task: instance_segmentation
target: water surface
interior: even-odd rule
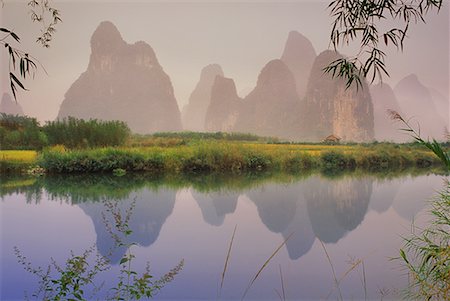
[[[443,185],[443,176],[430,174],[381,177],[372,175],[347,175],[336,177],[313,175],[301,177],[197,177],[189,179],[154,179],[143,176],[118,178],[101,176],[83,177],[51,177],[35,179],[20,178],[2,179],[1,202],[1,300],[22,300],[26,291],[30,295],[37,286],[37,279],[23,270],[12,251],[15,245],[34,265],[47,266],[51,257],[62,264],[72,250],[79,253],[94,245],[100,254],[111,257],[113,268],[98,279],[113,283],[117,273],[119,259],[127,252],[125,248],[116,249],[110,254],[114,242],[104,223],[105,201],[116,202],[123,210],[136,203],[129,225],[133,231],[128,241],[138,243],[132,250],[136,256],[136,269],[142,271],[149,260],[153,275],[162,275],[184,258],[185,266],[180,275],[157,295],[157,299],[183,300],[217,299],[221,276],[229,242],[235,226],[237,230],[223,288],[220,293],[222,299],[241,299],[249,282],[264,262],[285,239],[290,237],[248,292],[246,299],[269,300],[279,299],[277,292],[281,292],[280,269],[282,273],[287,300],[335,300],[339,293],[334,287],[333,273],[325,249],[339,279],[356,261],[363,260],[340,282],[340,290],[345,299],[376,299],[397,299],[399,290],[406,286],[406,278],[398,262],[392,261],[402,244],[401,236],[409,233],[414,218],[419,224],[425,215],[427,202]]]

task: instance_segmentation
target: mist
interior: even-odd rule
[[[66,93],[72,85],[88,67],[91,53],[90,40],[93,33],[102,21],[111,21],[118,29],[125,42],[132,44],[138,41],[144,41],[152,47],[163,70],[170,78],[176,101],[180,111],[187,105],[191,94],[199,81],[201,69],[210,64],[220,64],[226,78],[233,78],[238,96],[244,98],[255,88],[261,70],[270,61],[281,57],[290,31],[297,31],[309,39],[317,54],[329,48],[329,34],[332,20],[327,9],[328,1],[286,1],[282,2],[268,1],[163,1],[114,2],[110,1],[81,2],[69,1],[55,2],[55,6],[61,11],[63,23],[59,24],[50,48],[45,50],[34,42],[39,32],[39,26],[32,23],[27,12],[26,4],[14,1],[6,1],[1,11],[1,26],[14,30],[21,38],[21,47],[38,59],[45,69],[41,68],[33,80],[27,80],[25,84],[29,91],[20,92],[17,99],[26,115],[36,117],[39,121],[54,120],[57,116]],[[389,48],[386,62],[390,76],[383,79],[392,89],[404,78],[411,74],[416,74],[421,84],[439,93],[448,103],[449,93],[449,3],[445,2],[440,14],[430,13],[427,24],[412,26],[403,53]],[[9,92],[9,78],[7,74],[7,57],[3,52],[1,83],[3,92]],[[407,114],[414,114],[413,107]]]

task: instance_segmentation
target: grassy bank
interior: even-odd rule
[[[34,151],[15,151],[10,150],[6,151],[0,151],[0,172],[5,173],[18,173],[23,172],[28,170],[37,164],[37,158],[38,154]]]
[[[148,172],[156,174],[227,173],[238,174],[248,172],[272,171],[277,172],[298,172],[317,169],[333,171],[361,169],[371,171],[379,171],[412,167],[428,167],[439,164],[437,157],[431,152],[418,145],[378,144],[358,145],[288,144],[275,144],[252,142],[220,141],[206,141],[186,144],[124,148],[102,148],[75,150],[67,150],[62,147],[56,147],[45,150],[39,153],[18,151],[0,151],[0,164],[2,173],[26,169],[36,165],[43,167],[49,173],[96,173],[129,172]]]

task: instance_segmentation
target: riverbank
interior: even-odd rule
[[[266,171],[277,172],[300,172],[310,170],[350,170],[359,169],[371,171],[410,168],[426,168],[439,165],[440,161],[432,152],[421,146],[412,144],[397,144],[385,143],[338,145],[316,144],[284,144],[234,141],[200,141],[195,143],[185,144],[178,144],[162,143],[151,146],[139,147],[115,147],[73,150],[69,150],[59,146],[46,149],[40,152],[28,151],[0,151],[0,173],[17,173],[32,172],[37,169],[52,174],[91,173],[117,173],[144,172],[156,174],[228,173],[235,174]]]

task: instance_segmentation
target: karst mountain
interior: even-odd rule
[[[164,71],[159,63],[155,53],[151,46],[142,41],[131,44],[127,44],[122,38],[118,30],[111,22],[105,21],[98,26],[91,38],[91,54],[87,69],[72,85],[67,92],[61,105],[58,117],[60,119],[70,116],[86,119],[119,120],[126,122],[133,132],[145,134],[160,131],[177,131],[182,129],[180,113],[170,78]]]

